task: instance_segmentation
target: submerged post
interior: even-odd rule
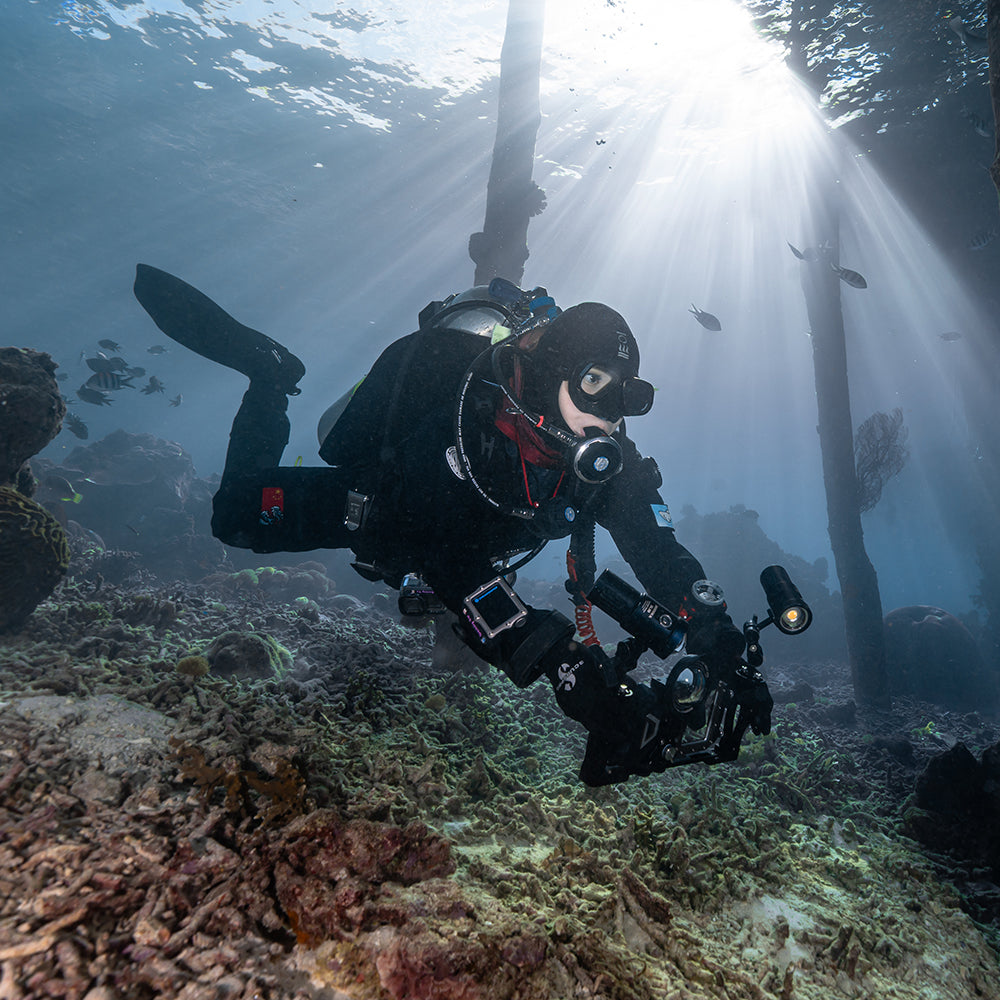
[[[539,83],[544,11],[544,0],[509,0],[505,39],[502,46],[496,136],[487,191],[487,201],[483,231],[471,234],[468,253],[476,265],[474,284],[483,286],[499,275],[520,285],[528,255],[527,232],[529,220],[545,208],[544,193],[532,180],[535,143],[540,122]]]
[[[994,120],[994,138],[995,142],[994,157],[989,172],[1000,197],[1000,0],[987,0],[987,28],[989,80]]]
[[[850,401],[846,344],[839,277],[829,264],[839,258],[839,209],[831,165],[827,164],[815,170],[812,221],[815,243],[828,242],[831,258],[802,265],[801,279],[812,334],[820,448],[827,504],[829,536],[843,601],[846,636],[853,686],[857,702],[866,707],[889,709],[891,701],[885,657],[883,615],[877,575],[864,546]]]

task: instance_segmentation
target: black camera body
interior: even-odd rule
[[[773,622],[784,634],[798,634],[811,624],[812,613],[782,566],[769,566],[760,574],[768,605],[769,616],[760,623],[755,615],[742,627],[747,646],[746,661],[739,660],[725,676],[718,676],[700,656],[687,654],[676,661],[665,682],[652,681],[652,689],[662,691],[665,718],[658,720],[655,751],[658,763],[650,761],[653,771],[697,762],[714,764],[737,759],[742,739],[759,703],[761,688],[766,695],[764,678],[757,669],[764,657],[758,641],[760,629]],[[645,648],[664,660],[683,647],[687,631],[686,621],[609,571],[602,572],[587,596],[591,603],[605,612],[634,637],[627,645],[631,655],[631,670]],[[708,607],[725,610],[721,587],[701,579],[692,586],[692,598]]]

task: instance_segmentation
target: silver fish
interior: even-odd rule
[[[716,316],[700,309],[692,304],[690,311],[695,317],[698,322],[706,329],[713,332],[719,332],[722,328],[721,323]]]
[[[105,355],[99,352],[96,357],[86,359],[87,366],[94,372],[110,372],[115,370],[114,362]]]
[[[840,279],[850,286],[859,289],[864,289],[868,287],[867,281],[860,273],[833,263],[831,261],[831,267]]]
[[[960,15],[956,15],[948,20],[948,25],[955,33],[968,49],[986,54],[988,39],[975,33],[968,29]]]
[[[107,394],[84,384],[76,392],[77,396],[83,401],[96,405],[110,405],[112,401]]]
[[[996,239],[998,234],[996,228],[992,228],[987,230],[982,230],[975,234],[969,241],[967,245],[967,249],[976,251],[984,249],[990,245]]]
[[[131,377],[124,377],[110,371],[97,372],[88,379],[85,385],[94,388],[102,390],[118,390],[124,387],[132,388]]]
[[[987,121],[974,112],[967,108],[963,108],[961,114],[969,123],[976,133],[985,138],[993,138],[994,134],[994,128],[992,123]]]
[[[67,413],[64,422],[64,426],[72,433],[80,439],[87,439],[89,432],[86,424],[80,417],[72,413]]]
[[[806,247],[801,251],[789,242],[787,244],[795,257],[800,260],[811,263],[816,262],[819,258],[819,254],[817,248],[811,247]]]

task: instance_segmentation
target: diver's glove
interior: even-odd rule
[[[755,668],[743,663],[729,682],[735,691],[737,700],[740,707],[741,719],[747,719],[751,730],[757,735],[768,735],[771,731],[771,714],[774,702],[762,674]]]
[[[725,619],[717,619],[695,633],[694,646],[710,638],[712,645],[708,651],[696,653],[707,667],[713,678],[726,684],[733,689],[740,711],[741,719],[746,719],[754,734],[765,735],[771,732],[771,712],[773,708],[773,701],[763,676],[757,668],[749,665],[742,657],[746,645],[743,633]],[[688,649],[692,651],[692,632],[688,634]]]
[[[698,654],[715,680],[724,682],[732,688],[740,708],[741,719],[745,719],[756,735],[770,734],[773,701],[763,676],[757,668],[749,665],[743,658],[746,642],[742,632],[733,624],[727,615],[704,616],[694,619],[689,627],[687,642],[687,651]]]

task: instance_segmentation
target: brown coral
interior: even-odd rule
[[[24,623],[39,603],[50,594],[66,572],[70,556],[68,542],[61,526],[46,510],[11,487],[0,487],[0,633],[16,630]]]
[[[60,430],[66,408],[54,376],[56,365],[48,354],[27,349],[0,347],[0,485],[12,485],[23,463],[47,445]]]

